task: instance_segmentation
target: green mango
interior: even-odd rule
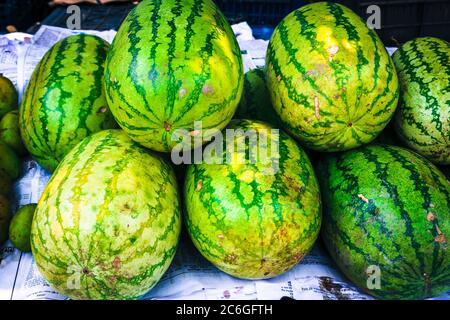
[[[0,247],[8,238],[8,233],[9,225],[11,217],[11,205],[10,201],[6,196],[2,195],[0,195]]]
[[[0,194],[3,195],[7,196],[11,193],[12,187],[12,182],[13,182],[11,178],[7,173],[2,170],[0,170]]]
[[[7,78],[0,74],[0,119],[7,113],[12,110],[16,109],[18,104],[18,97],[17,92],[12,82]]]
[[[23,252],[31,252],[30,236],[32,220],[37,206],[36,204],[29,204],[20,208],[13,217],[10,224],[9,229],[9,237],[14,246]]]
[[[18,178],[20,173],[20,161],[19,159],[13,150],[5,143],[0,141],[0,171],[4,171],[7,174],[14,180]]]
[[[0,139],[12,148],[17,154],[17,155],[22,156],[26,154],[26,149],[24,145],[20,134],[19,123],[19,114],[18,110],[14,110],[7,113],[0,121]]]

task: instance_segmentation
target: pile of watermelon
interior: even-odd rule
[[[24,146],[38,163],[53,174],[35,210],[31,227],[30,246],[40,272],[55,289],[73,299],[136,299],[152,288],[166,271],[175,255],[183,222],[195,246],[204,257],[225,273],[244,279],[264,279],[279,276],[299,263],[317,241],[322,241],[339,268],[359,289],[382,299],[419,299],[435,296],[450,290],[450,259],[448,240],[450,233],[450,184],[448,176],[450,161],[450,44],[437,38],[419,38],[403,44],[391,58],[376,33],[348,8],[327,1],[306,5],[288,15],[276,28],[269,43],[265,67],[244,73],[240,49],[229,24],[212,0],[144,0],[129,13],[111,45],[94,36],[76,35],[60,41],[49,50],[33,73],[17,117]],[[1,189],[19,174],[12,169],[0,170]],[[23,146],[16,145],[16,152],[24,152]]]

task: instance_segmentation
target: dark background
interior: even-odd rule
[[[379,0],[375,1],[357,0],[336,0],[352,9],[362,17],[367,18],[366,10],[369,5],[376,4],[380,6],[381,10],[382,29],[377,31],[383,41],[387,45],[394,45],[393,38],[401,43],[419,36],[434,36],[450,41],[450,0]],[[268,39],[274,28],[288,13],[305,4],[316,1],[298,0],[215,0],[231,23],[246,21],[252,26],[256,38]],[[65,27],[67,18],[66,7],[60,6],[49,7],[48,0],[0,0],[0,33],[6,33],[6,25],[14,25],[18,31],[34,33],[39,27],[39,23],[44,24]],[[81,29],[93,29],[100,30],[117,29],[123,19],[134,6],[132,3],[101,5],[80,5],[82,14]]]

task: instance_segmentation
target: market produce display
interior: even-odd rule
[[[9,237],[14,246],[23,252],[30,252],[31,250],[30,238],[31,228],[33,218],[36,208],[36,204],[28,204],[19,209],[14,215],[11,221],[9,228]]]
[[[374,31],[369,29],[361,18],[344,6],[329,2],[320,2],[304,6],[288,15],[276,28],[270,40],[266,58],[267,83],[274,107],[283,122],[284,127],[305,146],[318,151],[342,151],[354,148],[373,141],[388,123],[394,114],[399,96],[398,83],[394,65],[385,48]]]
[[[9,235],[8,231],[11,218],[11,204],[12,188],[13,182],[20,176],[20,159],[18,155],[23,155],[23,147],[17,125],[17,92],[14,86],[10,80],[0,74],[0,247],[8,239]]]
[[[186,229],[198,251],[219,269],[242,279],[266,279],[280,275],[298,264],[314,245],[322,227],[322,239],[335,262],[350,281],[364,291],[381,299],[422,299],[450,291],[450,260],[448,240],[450,233],[450,116],[450,44],[437,38],[419,38],[403,44],[391,59],[375,32],[351,10],[337,3],[322,2],[306,5],[288,15],[276,28],[268,45],[265,67],[248,71],[245,75],[239,46],[229,24],[212,0],[144,0],[125,18],[111,46],[99,37],[79,33],[59,41],[45,54],[33,72],[19,111],[17,105],[18,95],[11,81],[0,75],[0,246],[9,238],[14,246],[26,253],[31,250],[40,273],[56,291],[72,299],[137,299],[154,287],[170,265],[178,246],[183,210]],[[53,173],[37,205],[17,207],[12,198],[13,182],[20,176],[21,159],[28,152],[42,167]],[[202,161],[179,164],[173,157],[181,140],[190,153],[202,153]],[[194,123],[201,122],[202,132]]]
[[[241,278],[254,279],[270,278],[282,274],[298,263],[312,247],[318,235],[321,221],[321,207],[320,194],[316,177],[308,157],[292,138],[283,132],[275,137],[271,126],[260,122],[247,120],[233,120],[227,129],[243,130],[249,134],[247,142],[246,135],[239,135],[223,140],[223,152],[206,156],[204,163],[189,166],[185,183],[186,222],[189,233],[195,245],[203,255],[220,269],[227,273]],[[230,144],[243,145],[240,150],[238,146],[230,156],[231,163],[215,164],[208,164],[216,160],[226,160]],[[263,145],[250,143],[254,139],[267,139]],[[264,161],[260,154],[268,155],[268,160]]]
[[[179,1],[175,0],[159,1],[148,0],[142,2],[129,13],[114,39],[108,57],[105,74],[105,80],[108,103],[118,123],[132,139],[149,148],[157,151],[168,152],[182,140],[172,135],[179,128],[195,134],[194,122],[202,121],[202,129],[223,129],[232,118],[242,95],[244,78],[241,53],[235,37],[228,22],[212,0],[193,0]],[[186,148],[199,147],[191,142]],[[203,141],[208,141],[210,136],[205,135]]]
[[[411,148],[436,163],[450,165],[450,43],[436,38],[427,37],[412,40],[405,43],[396,51],[393,57],[398,73],[401,91],[401,98],[395,118],[395,127],[401,139]]]
[[[450,277],[450,253],[447,240],[450,234],[450,184],[439,170],[426,159],[408,150],[397,147],[382,145],[364,147],[353,151],[328,156],[318,165],[317,172],[323,197],[324,213],[322,235],[329,252],[344,274],[362,289],[377,297],[391,299],[421,299],[438,295],[449,291]],[[368,272],[370,265],[380,269],[380,288],[368,288]]]
[[[175,176],[173,170],[164,160],[135,143],[120,129],[102,131],[86,138],[67,155],[55,171],[39,201],[32,224],[31,237],[32,250],[38,269],[55,289],[71,298],[78,299],[126,299],[137,298],[152,288],[169,266],[176,251],[181,225],[178,190]],[[77,279],[78,285],[68,285]]]
[[[7,113],[17,108],[18,98],[17,92],[12,82],[7,78],[0,74],[0,119]]]
[[[265,72],[263,68],[255,68],[244,74],[244,90],[242,97],[235,114],[234,118],[239,119],[252,119],[266,122],[277,128],[281,128],[281,122],[272,105],[270,95],[266,85]]]
[[[104,64],[109,45],[99,37],[82,34],[68,37],[56,43],[45,55],[35,69],[26,90],[20,110],[20,128],[22,137],[26,147],[35,160],[48,171],[52,172],[67,153],[79,142],[91,134],[105,129],[117,127],[110,112],[105,97],[103,80]]]

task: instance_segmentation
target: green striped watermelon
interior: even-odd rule
[[[39,270],[52,286],[61,293],[75,299],[126,299],[137,298],[154,286],[169,266],[176,251],[181,225],[178,190],[175,176],[172,169],[165,161],[135,143],[122,130],[105,130],[86,138],[69,153],[57,168],[41,196],[33,221],[31,235],[32,251]]]
[[[324,203],[324,215],[322,233],[327,248],[342,271],[360,288],[377,297],[389,299],[420,299],[441,294],[450,289],[450,254],[448,240],[450,233],[450,185],[442,173],[426,159],[406,149],[383,145],[365,147],[345,153],[327,156],[319,165],[317,170]],[[379,267],[380,287],[373,287],[377,282],[367,274],[372,274]]]
[[[240,130],[246,134],[226,138],[223,144],[224,148],[236,142],[235,152],[231,152],[229,148],[222,152],[206,153],[204,163],[189,166],[184,187],[187,228],[194,243],[203,256],[224,272],[240,278],[256,279],[274,277],[292,268],[307,254],[318,236],[321,220],[321,203],[317,180],[308,157],[292,138],[283,132],[271,132],[272,127],[261,122],[246,120],[233,120],[227,129]],[[270,162],[254,157],[259,153],[264,154],[268,152]],[[226,160],[227,156],[230,161],[219,164],[207,164],[213,161]],[[253,145],[248,142],[253,140],[264,143]],[[239,145],[244,147],[239,151]],[[249,158],[257,161],[250,162]]]
[[[395,118],[395,128],[400,137],[408,146],[437,164],[450,164],[450,43],[436,38],[426,37],[412,40],[399,47],[393,57],[398,74],[401,91],[401,98]]]
[[[165,152],[170,151],[180,141],[172,138],[174,131],[180,129],[194,133],[194,121],[202,121],[202,129],[223,129],[232,117],[241,98],[243,87],[243,65],[239,47],[229,24],[212,0],[144,0],[131,11],[119,29],[110,51],[105,72],[105,79],[108,102],[117,121],[132,139],[149,148]],[[210,136],[204,135],[204,141],[209,141]]]
[[[81,34],[68,37],[56,43],[44,56],[34,71],[26,90],[20,110],[19,122],[21,133],[25,146],[36,161],[47,170],[53,171],[66,154],[79,142],[89,135],[104,129],[116,127],[115,122],[108,108],[104,93],[103,82],[104,63],[109,46],[107,42],[96,36]]]
[[[265,72],[263,68],[256,68],[247,72],[244,76],[244,91],[240,102],[234,116],[235,119],[250,119],[263,121],[268,123],[277,128],[281,128],[281,122],[271,103],[270,93],[267,88],[265,78]]]
[[[267,83],[275,110],[280,116],[285,128],[307,147],[320,151],[341,151],[351,149],[373,141],[388,123],[392,117],[396,108],[399,94],[397,77],[393,63],[381,41],[373,30],[368,29],[364,21],[349,9],[341,5],[329,2],[320,2],[304,6],[288,15],[276,28],[270,41],[266,59]]]

